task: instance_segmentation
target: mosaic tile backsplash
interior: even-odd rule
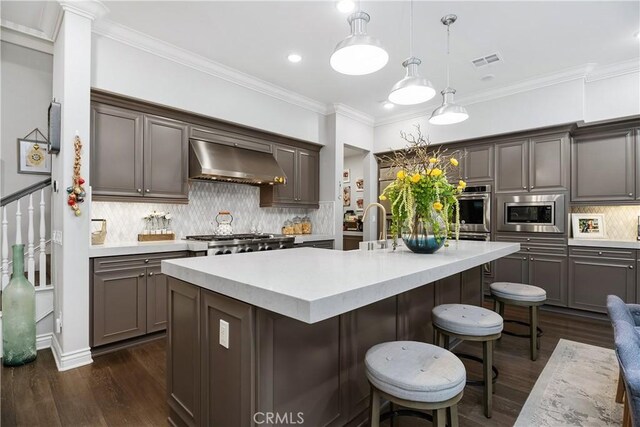
[[[298,216],[309,215],[313,225],[313,234],[334,234],[333,220],[334,212],[334,202],[320,202],[320,209],[286,208],[259,208],[259,188],[247,185],[227,183],[190,182],[189,204],[114,202],[91,202],[92,218],[102,218],[107,220],[107,243],[128,242],[135,241],[144,228],[143,217],[154,211],[172,213],[172,228],[178,239],[187,235],[202,234],[212,234],[216,227],[215,217],[219,211],[226,210],[231,212],[234,219],[232,225],[235,233],[249,232],[254,227],[262,232],[279,233],[285,220]]]
[[[638,217],[640,214],[640,206],[637,205],[633,206],[572,206],[571,213],[604,214],[606,229],[606,238],[610,240],[637,240],[637,233]]]

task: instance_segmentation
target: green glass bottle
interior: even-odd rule
[[[27,279],[24,274],[24,244],[15,244],[13,248],[13,272],[9,283],[2,293],[2,323],[3,345],[3,364],[7,366],[14,366],[26,364],[34,360],[37,356],[36,345],[35,298],[35,288]]]

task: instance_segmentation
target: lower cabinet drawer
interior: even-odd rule
[[[636,283],[635,260],[623,260],[614,258],[594,257],[580,257],[569,257],[570,266],[569,277],[569,306],[573,308],[606,313],[606,299],[609,294],[617,295],[628,303],[634,303],[636,299]]]
[[[636,251],[633,249],[600,248],[594,247],[586,248],[582,247],[571,247],[569,252],[571,256],[582,256],[593,257],[612,258],[627,259],[632,260],[636,258]]]

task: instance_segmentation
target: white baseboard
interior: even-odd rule
[[[66,353],[62,353],[60,345],[55,334],[52,334],[51,347],[52,353],[58,369],[60,371],[64,371],[93,363],[89,346],[85,349],[78,350]]]
[[[37,350],[41,350],[46,349],[51,347],[52,339],[52,333],[44,333],[46,334],[41,334],[36,336],[36,348]]]

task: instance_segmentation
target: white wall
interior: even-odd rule
[[[92,87],[101,89],[241,124],[320,144],[326,143],[321,137],[324,131],[324,115],[306,109],[227,81],[207,73],[149,53],[94,33],[92,39]]]
[[[588,123],[640,114],[640,72],[637,72],[589,82],[585,83],[585,102],[584,121]]]

